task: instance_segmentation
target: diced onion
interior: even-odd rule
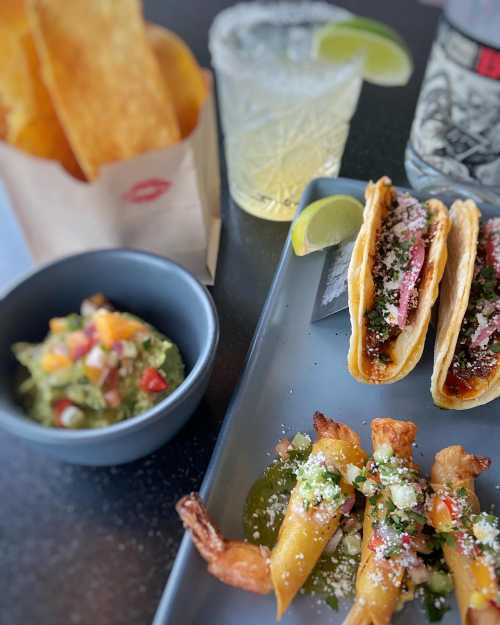
[[[356,478],[360,475],[361,471],[361,469],[355,465],[351,464],[348,464],[346,468],[345,479],[349,484],[353,484]]]
[[[77,427],[83,422],[84,416],[83,412],[79,408],[72,405],[65,408],[61,413],[59,417],[60,421],[64,427],[72,428]]]
[[[377,463],[385,462],[395,454],[391,446],[387,443],[384,443],[378,447],[374,452],[374,458]]]
[[[401,510],[412,509],[417,503],[417,494],[415,488],[408,484],[390,484],[391,499],[396,507]]]

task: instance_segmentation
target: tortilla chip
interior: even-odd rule
[[[44,79],[74,152],[86,176],[91,180],[96,178],[102,165],[129,158],[150,150],[165,148],[179,140],[180,134],[171,98],[155,57],[147,41],[140,3],[136,0],[28,0],[28,12],[43,70]]]
[[[180,37],[167,29],[155,24],[147,24],[146,29],[148,39],[159,63],[163,77],[169,87],[179,125],[182,138],[187,137],[196,127],[200,110],[206,98],[208,90],[205,78],[194,56],[189,48]]]
[[[1,0],[0,5],[0,137],[12,145],[35,156],[59,161],[68,171],[77,177],[82,178],[82,174],[59,122],[48,93],[41,79],[39,63],[30,31],[24,4],[21,0]]]
[[[7,117],[8,109],[0,100],[0,140],[5,140],[7,136]]]
[[[376,183],[369,183],[366,190],[366,205],[364,211],[364,219],[353,250],[348,275],[348,284],[349,306],[351,321],[351,335],[348,362],[349,371],[358,381],[372,384],[393,383],[403,378],[416,366],[422,355],[431,314],[432,307],[438,295],[440,281],[444,271],[447,257],[446,241],[450,227],[450,222],[445,204],[436,199],[428,200],[428,206],[435,219],[434,236],[427,252],[426,261],[419,287],[419,303],[413,319],[392,343],[390,353],[392,363],[372,362],[366,355],[366,337],[367,331],[366,314],[373,306],[375,287],[372,272],[378,230],[395,191],[389,178],[384,176]]]
[[[471,286],[473,279],[480,220],[480,211],[473,200],[456,200],[451,207],[450,214],[452,225],[448,241],[449,258],[442,283],[439,310],[439,318],[434,357],[434,367],[431,383],[431,390],[434,402],[441,407],[459,410],[471,408],[490,402],[500,396],[500,366],[497,358],[497,368],[488,379],[477,379],[473,390],[464,397],[449,395],[445,392],[445,382],[454,354],[463,319],[468,306]]]

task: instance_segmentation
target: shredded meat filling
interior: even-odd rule
[[[371,361],[390,362],[388,347],[412,320],[419,303],[419,287],[433,230],[428,208],[410,195],[396,193],[392,203],[377,235],[373,273],[375,288],[374,306],[366,314],[367,324],[366,354]]]
[[[453,394],[461,394],[473,390],[473,378],[488,378],[496,370],[500,351],[500,217],[486,221],[481,227],[479,237],[473,277],[467,310],[462,323],[452,362],[449,369],[446,381],[447,391]]]

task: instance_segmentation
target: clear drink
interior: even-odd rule
[[[215,68],[225,141],[231,195],[244,210],[259,217],[280,221],[291,220],[304,187],[315,176],[337,176],[349,128],[349,123],[357,105],[362,79],[362,58],[357,58],[340,66],[315,59],[313,55],[313,36],[315,31],[326,23],[351,17],[348,12],[321,2],[289,3],[270,4],[247,3],[229,8],[218,15],[210,31],[210,47]]]

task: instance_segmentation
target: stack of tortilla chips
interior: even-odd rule
[[[60,162],[69,173],[78,178],[90,181],[98,177],[101,165],[130,158],[147,151],[169,147],[190,134],[196,125],[199,113],[207,94],[207,82],[192,53],[183,41],[165,28],[143,22],[141,0],[0,0],[0,139],[32,155]]]

